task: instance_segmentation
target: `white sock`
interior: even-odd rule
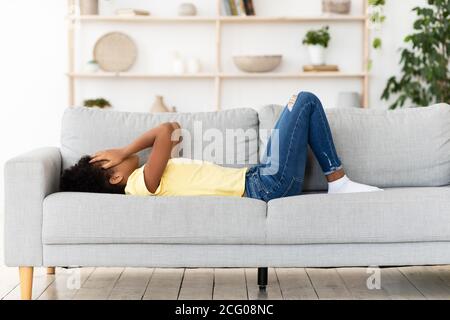
[[[358,183],[352,181],[345,175],[341,178],[335,181],[331,182],[328,183],[328,194],[351,193],[368,192],[383,191],[382,189],[375,187]]]

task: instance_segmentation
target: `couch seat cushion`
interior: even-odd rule
[[[324,194],[304,195],[274,200],[268,203],[267,232],[267,242],[271,244],[314,244],[337,243],[383,243],[433,241],[450,241],[450,187],[438,187],[436,188],[403,188],[387,189],[383,192],[333,195]]]
[[[50,195],[44,200],[43,219],[43,244],[123,244],[127,243],[140,244],[176,244],[260,244],[265,242],[266,204],[262,201],[245,198],[229,197],[145,197],[118,195],[85,193],[72,193],[68,192]]]

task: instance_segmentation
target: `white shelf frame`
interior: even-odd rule
[[[75,79],[140,79],[144,80],[159,79],[185,79],[189,80],[210,79],[215,81],[215,102],[216,110],[221,110],[222,81],[228,79],[292,79],[323,78],[360,79],[362,83],[361,88],[361,105],[365,108],[369,108],[369,84],[370,76],[367,70],[370,58],[369,45],[370,38],[369,19],[367,12],[368,5],[367,0],[363,0],[363,15],[326,15],[297,17],[293,16],[278,16],[274,17],[260,16],[222,16],[221,7],[221,0],[216,0],[216,16],[171,17],[155,16],[100,16],[96,15],[74,16],[70,9],[75,7],[75,0],[68,0],[69,11],[68,16],[68,70],[67,74],[69,81],[69,106],[75,105]],[[115,73],[102,72],[92,73],[75,72],[75,23],[202,23],[215,24],[215,71],[210,73],[190,74],[173,74]],[[222,26],[227,24],[268,23],[278,24],[283,23],[315,23],[324,22],[330,23],[349,22],[360,23],[363,30],[362,44],[363,48],[362,71],[354,73],[338,72],[315,72],[281,73],[272,72],[266,73],[222,73]]]

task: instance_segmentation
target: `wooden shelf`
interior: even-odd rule
[[[68,19],[77,22],[112,22],[151,23],[178,23],[192,22],[196,23],[215,22],[217,19],[213,17],[190,16],[182,17],[169,17],[147,16],[111,16],[89,15],[85,15],[81,16],[69,16]]]
[[[184,79],[182,78],[190,79],[195,78],[206,79],[210,78],[212,79],[217,77],[224,79],[267,78],[271,79],[275,78],[282,79],[321,78],[362,78],[366,76],[366,73],[325,72],[310,72],[288,73],[277,73],[273,72],[265,73],[211,73],[189,74],[148,74],[126,73],[115,73],[100,72],[96,73],[67,73],[68,77],[79,78],[113,78],[136,79]]]
[[[224,16],[219,18],[220,21],[226,23],[296,23],[325,22],[364,22],[366,17],[365,16],[325,15],[318,16],[282,16],[278,17],[260,16]]]
[[[328,22],[364,22],[367,16],[359,15],[330,15],[308,16],[281,16],[277,17],[263,16],[231,16],[209,17],[205,16],[179,17],[147,16],[111,16],[89,15],[82,16],[69,16],[67,19],[78,22],[110,22],[145,23],[213,23],[219,21],[225,23],[293,23]]]
[[[76,80],[87,79],[123,79],[150,80],[154,79],[175,80],[179,79],[192,80],[214,80],[214,100],[213,105],[217,106],[217,110],[221,109],[223,91],[225,87],[221,85],[225,81],[245,79],[261,79],[261,81],[273,79],[330,79],[349,80],[356,79],[361,81],[362,106],[368,107],[369,101],[369,73],[367,72],[370,60],[370,27],[369,17],[366,13],[368,8],[368,0],[363,0],[363,7],[359,15],[320,14],[307,16],[222,16],[222,0],[215,0],[215,12],[208,16],[130,16],[74,15],[76,0],[68,0],[68,47],[69,57],[68,61],[69,105],[75,105]],[[84,23],[105,23],[110,28],[115,28],[114,24],[125,23],[140,23],[146,28],[145,24],[159,23],[164,24],[205,24],[215,28],[214,45],[214,71],[197,74],[178,74],[162,73],[158,74],[125,72],[126,73],[112,73],[102,72],[94,73],[76,72],[76,44],[75,39],[81,31],[75,25]],[[345,23],[352,23],[352,27],[362,28],[362,65],[357,67],[362,72],[303,72],[299,67],[298,72],[277,72],[261,73],[227,72],[223,71],[223,61],[229,57],[223,57],[223,50],[222,50],[224,31],[227,25],[237,24],[242,25],[248,25],[254,23],[256,27],[260,24],[269,24],[273,25],[284,24]]]
[[[66,73],[68,77],[79,78],[113,78],[136,79],[159,79],[163,78],[172,79],[184,78],[188,79],[197,78],[201,79],[204,78],[213,78],[216,76],[213,74],[204,73],[194,74],[155,74],[133,73],[127,73],[129,72],[119,73],[100,72],[92,73],[86,73],[80,72],[82,73]]]
[[[267,78],[290,79],[313,78],[361,78],[365,77],[366,73],[355,73],[333,72],[300,72],[298,73],[247,73],[225,74],[220,74],[219,76],[224,79],[229,78],[229,79],[236,78]]]

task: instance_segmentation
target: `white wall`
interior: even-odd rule
[[[60,117],[67,101],[67,83],[63,74],[66,69],[66,31],[65,27],[66,1],[56,0],[37,1],[29,0],[2,1],[0,5],[0,37],[2,44],[0,51],[0,135],[1,143],[0,166],[0,202],[3,209],[3,164],[10,157],[36,147],[59,144]],[[154,94],[159,93],[166,95],[168,103],[177,106],[180,111],[197,110],[212,110],[213,84],[206,80],[198,80],[193,83],[182,81],[141,81],[121,82],[110,80],[103,84],[97,81],[85,81],[80,89],[78,99],[97,96],[106,96],[120,110],[147,111],[150,105]],[[214,28],[208,25],[166,26],[144,29],[131,25],[121,25],[114,28],[127,32],[138,40],[141,51],[134,71],[149,72],[169,67],[167,57],[171,50],[178,48],[187,54],[201,57],[207,69],[213,66],[213,53],[208,49],[213,47]],[[286,57],[280,70],[292,72],[307,62],[306,52],[300,43],[306,28],[300,25],[272,25],[265,28],[252,26],[244,30],[237,26],[225,26],[224,66],[226,71],[237,71],[227,58],[233,53],[257,53],[280,52]],[[316,91],[324,101],[326,106],[332,106],[339,90],[360,90],[359,81],[304,81],[226,80],[223,87],[228,94],[223,99],[223,106],[256,106],[266,103],[286,103],[291,93],[299,89]],[[370,99],[371,106],[385,108],[387,104],[378,100],[388,77],[399,71],[397,49],[410,29],[414,18],[410,11],[413,6],[425,4],[426,0],[389,0],[386,9],[387,20],[382,36],[384,43],[383,51],[374,55],[374,69],[372,73]],[[344,71],[358,71],[360,64],[360,31],[347,24],[332,25],[333,40],[329,54],[329,62],[339,63]],[[269,0],[255,0],[256,10],[262,15],[313,14],[320,10],[319,0],[281,0],[276,2]],[[139,0],[115,0],[116,6],[135,6],[150,9],[154,14],[170,15],[181,1],[156,0],[151,2]],[[86,36],[76,42],[82,47],[80,53],[85,61],[90,58],[91,47],[97,36],[110,29],[107,25],[80,26]],[[213,0],[196,0],[201,14],[214,14]],[[0,256],[3,257],[3,210],[0,213]],[[355,0],[355,13],[360,7],[360,2]],[[110,9],[103,7],[104,13]]]

